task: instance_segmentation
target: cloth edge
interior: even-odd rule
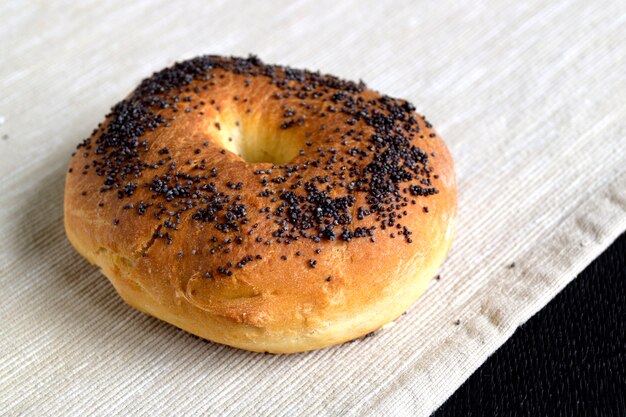
[[[511,337],[516,330],[544,307],[568,284],[574,279],[604,250],[626,230],[626,172],[622,172],[618,179],[605,185],[600,193],[600,198],[587,201],[566,217],[552,233],[548,234],[541,244],[535,246],[524,253],[523,257],[541,257],[541,253],[552,247],[562,246],[564,241],[575,245],[568,251],[561,251],[559,257],[554,257],[549,260],[548,266],[559,267],[561,263],[567,265],[558,274],[548,273],[546,265],[525,273],[548,277],[548,287],[534,295],[534,300],[524,307],[520,301],[515,301],[515,309],[521,307],[518,320],[503,320],[489,332],[489,344],[483,341],[481,345],[494,344],[493,349],[488,349],[477,357],[476,363],[467,363],[467,356],[462,356],[454,349],[459,343],[452,343],[451,337],[458,337],[458,333],[454,333],[439,344],[425,352],[422,356],[431,356],[439,358],[447,358],[444,364],[438,363],[438,367],[449,369],[459,369],[458,364],[463,362],[466,367],[460,371],[461,378],[446,378],[447,384],[439,384],[446,388],[441,397],[431,399],[430,403],[421,404],[423,414],[430,415],[446,401],[485,361]],[[381,384],[380,389],[373,391],[361,404],[360,408],[342,411],[350,415],[388,415],[383,406],[389,403],[405,388],[405,384],[410,383],[410,376],[416,373],[431,374],[427,369],[419,369],[414,365],[408,368],[389,385]],[[467,322],[468,326],[483,327],[479,321],[487,316],[481,312]],[[478,345],[474,345],[475,353],[481,353]],[[514,292],[508,296],[513,300],[518,294]],[[589,216],[591,212],[597,212],[602,215]],[[609,219],[601,223],[597,222],[599,218]],[[434,384],[440,382],[433,378],[429,381]],[[466,339],[470,342],[476,344],[477,340]],[[492,283],[496,279],[492,279],[487,282]],[[442,346],[446,352],[442,353]]]

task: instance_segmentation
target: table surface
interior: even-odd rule
[[[435,417],[462,416],[518,415],[531,416],[626,416],[626,234],[623,234],[540,312],[517,330],[513,337],[485,362],[434,415]]]

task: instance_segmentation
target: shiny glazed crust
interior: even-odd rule
[[[183,62],[153,75],[114,109],[88,139],[81,143],[71,160],[65,188],[65,226],[68,239],[85,258],[102,269],[122,298],[135,308],[209,340],[247,350],[290,353],[326,347],[362,336],[397,318],[423,293],[451,246],[457,206],[453,161],[443,141],[409,103],[383,96],[358,84],[319,74],[264,64],[254,57],[244,59],[209,56]]]

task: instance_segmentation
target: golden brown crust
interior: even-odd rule
[[[314,349],[346,341],[373,331],[403,313],[425,289],[451,245],[456,211],[456,186],[452,159],[439,135],[407,102],[386,97],[356,84],[321,75],[261,64],[257,59],[202,57],[167,69],[143,82],[133,95],[115,107],[102,125],[78,149],[71,161],[65,189],[65,228],[70,241],[86,259],[100,267],[126,302],[136,308],[210,340],[244,349],[286,353]]]

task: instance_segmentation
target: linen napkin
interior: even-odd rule
[[[626,3],[573,0],[513,2],[318,1],[296,2],[184,1],[30,2],[8,0],[0,3],[0,291],[0,415],[350,415],[429,415],[523,323],[551,299],[626,228]],[[456,161],[459,193],[459,217],[456,240],[447,261],[425,295],[393,325],[366,339],[319,351],[288,356],[255,354],[209,343],[131,309],[120,300],[107,280],[72,249],[64,235],[62,220],[63,181],[70,152],[142,78],[175,61],[203,54],[245,55],[258,54],[264,61],[311,69],[365,82],[373,89],[412,101],[431,121],[447,143]]]

